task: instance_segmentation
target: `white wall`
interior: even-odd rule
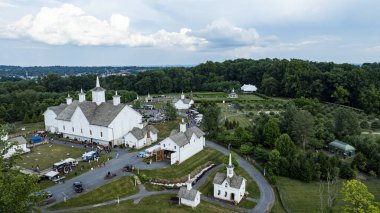
[[[240,189],[237,189],[229,187],[225,187],[225,183],[224,181],[221,185],[215,184],[214,185],[214,197],[219,199],[232,201],[230,200],[231,196],[231,193],[234,193],[234,201],[238,202],[239,203],[243,197],[245,192],[245,187],[246,181],[244,180],[242,184]],[[218,195],[218,191],[220,190],[220,195]],[[227,192],[227,196],[225,196],[225,192]]]
[[[124,137],[125,135],[135,127],[138,127],[141,122],[142,124],[142,115],[130,107],[126,105],[111,123],[109,126],[113,130],[114,138],[117,139]]]
[[[181,147],[179,153],[178,151],[177,159],[179,159],[179,163],[181,163],[199,152],[203,150],[204,146],[204,137],[198,138],[194,133],[191,138],[190,143],[186,144],[185,146]]]
[[[8,158],[15,154],[18,150],[19,154],[24,154],[22,153],[30,152],[30,150],[31,149],[27,148],[26,144],[22,144],[18,145],[13,145],[12,147],[8,149],[7,153],[2,157],[7,158]]]
[[[194,201],[187,200],[183,198],[181,198],[181,204],[182,204],[192,207],[196,207],[200,202],[200,193],[198,192]]]
[[[56,131],[58,131],[58,123],[56,119],[55,119],[57,116],[52,110],[48,109],[44,112],[45,131],[51,131],[53,128]]]
[[[174,102],[174,107],[179,110],[184,109],[189,109],[190,107],[194,102],[191,100],[189,104],[185,104],[181,101],[183,100],[178,100],[175,104]]]

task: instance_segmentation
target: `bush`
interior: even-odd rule
[[[375,120],[377,121],[372,122],[371,127],[372,130],[380,130],[380,121],[379,120]]]
[[[361,129],[369,129],[370,126],[368,122],[366,121],[362,121],[360,124]]]

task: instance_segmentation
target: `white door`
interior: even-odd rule
[[[51,126],[50,128],[50,132],[55,133],[55,127]]]

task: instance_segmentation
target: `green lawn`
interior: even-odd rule
[[[160,191],[165,190],[165,187],[159,185],[155,185],[150,183],[145,183],[144,185],[146,190],[149,191]]]
[[[181,121],[181,119],[177,118],[176,120],[166,121],[161,122],[156,124],[152,124],[157,128],[158,132],[159,130],[158,135],[158,140],[162,140],[169,136],[172,130],[177,129],[179,130],[179,125]]]
[[[203,148],[205,149],[178,165],[173,165],[156,170],[140,170],[139,175],[145,175],[149,178],[159,179],[164,180],[172,180],[184,178],[186,179],[188,175],[192,172],[198,167],[205,164],[210,161],[217,165],[223,161],[224,155],[216,150],[209,148]]]
[[[99,203],[120,198],[126,197],[133,194],[137,193],[139,191],[137,186],[134,186],[134,181],[133,177],[125,177],[125,176],[113,181],[108,183],[102,186],[91,191],[74,198],[70,199],[66,202],[62,202],[54,205],[48,208],[50,210],[54,210],[68,208],[83,206]]]
[[[20,166],[27,169],[31,169],[39,164],[40,170],[43,170],[52,167],[54,163],[58,162],[63,159],[69,158],[77,158],[81,156],[84,152],[84,151],[77,148],[73,148],[68,146],[56,144],[45,144],[39,145],[31,148],[31,152],[26,154],[22,155],[22,160],[19,161],[18,164]]]
[[[84,213],[98,213],[105,212],[110,213],[127,212],[148,213],[146,212],[165,213],[185,213],[189,212],[208,213],[230,213],[236,211],[223,207],[219,206],[203,201],[194,209],[183,205],[173,204],[169,202],[171,197],[175,197],[175,194],[167,194],[163,195],[155,195],[143,198],[138,204],[133,204],[133,201],[131,200],[126,201],[119,204],[114,204],[93,209],[85,210],[79,212]]]
[[[28,133],[28,132],[32,132],[40,130],[45,130],[44,123],[44,122],[31,123],[25,124],[21,122],[16,122],[15,125],[16,131],[9,136],[11,137],[20,135],[24,135]],[[25,130],[20,130],[23,128],[25,128]]]
[[[247,179],[246,187],[246,191],[249,192],[249,197],[256,198],[257,200],[260,196],[260,194],[259,189],[256,183],[248,174],[245,170],[239,167],[239,168],[234,170],[236,174],[242,176],[246,179]],[[205,182],[199,189],[204,195],[211,197],[213,196],[213,181],[214,177],[217,172],[226,172],[226,169],[227,168],[223,167],[215,171],[208,176]]]
[[[288,178],[284,177],[278,177],[278,185],[280,185],[280,190],[286,205],[289,210],[293,212],[320,212],[320,203],[319,186],[319,182],[306,183]],[[371,179],[373,180],[363,181],[367,186],[370,192],[375,195],[375,200],[380,201],[380,179]],[[333,207],[333,212],[341,212],[344,204],[340,193],[338,193],[338,197],[337,201]],[[325,192],[327,187],[325,185]],[[326,196],[324,200],[326,201]],[[327,195],[324,193],[325,196]]]
[[[281,204],[281,202],[278,194],[276,190],[274,190],[275,196],[275,202],[271,210],[271,213],[286,213]]]
[[[248,209],[251,209],[255,207],[256,205],[256,203],[252,201],[245,199],[239,204],[239,208],[240,207]]]

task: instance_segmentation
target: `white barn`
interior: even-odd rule
[[[177,164],[181,163],[192,156],[201,151],[202,151],[205,145],[205,141],[204,132],[197,127],[193,126],[194,127],[187,128],[186,124],[182,119],[182,123],[180,125],[180,132],[172,134],[167,138],[160,142],[161,150],[164,150],[164,154],[166,158],[170,158],[172,165],[177,163]]]
[[[181,93],[180,99],[173,99],[172,104],[173,102],[174,107],[178,110],[180,110],[189,109],[194,103],[195,102],[191,99],[186,99],[184,94],[182,91],[182,95]]]
[[[246,179],[242,177],[236,175],[233,170],[234,168],[231,161],[231,153],[229,156],[229,163],[226,168],[227,168],[227,172],[225,173],[217,173],[214,178],[213,182],[214,188],[214,197],[220,199],[233,202],[236,203],[240,203],[240,202],[245,195],[246,183]]]
[[[117,93],[113,96],[113,100],[106,102],[105,97],[105,89],[100,87],[99,78],[96,81],[96,87],[92,91],[92,101],[86,101],[85,93],[81,90],[78,100],[73,101],[69,95],[66,99],[66,104],[62,104],[58,106],[49,107],[44,113],[45,126],[46,130],[55,133],[62,133],[64,137],[75,139],[82,141],[88,141],[104,145],[111,145],[109,146],[124,144],[124,136],[135,127],[142,126],[142,115],[127,105],[120,103],[120,97]]]
[[[189,178],[187,182],[186,183],[186,187],[181,187],[177,195],[177,196],[179,199],[179,204],[183,204],[191,207],[194,208],[199,205],[200,201],[200,194],[201,194],[198,190],[194,189],[192,189],[192,182],[189,174]]]
[[[21,136],[20,137],[10,138],[12,139],[7,139],[8,143],[14,143],[14,145],[8,149],[7,153],[2,157],[7,158],[8,158],[16,154],[21,154],[30,152],[30,150],[31,149],[27,148],[27,142],[25,138]]]
[[[157,141],[157,135],[158,131],[155,127],[151,125],[148,125],[142,128],[136,127],[135,127],[128,133],[125,136],[125,146],[127,146],[133,148],[139,149],[145,146],[148,146]]]
[[[257,87],[254,85],[248,84],[244,84],[241,88],[241,89],[243,92],[244,93],[252,93],[257,91]]]

